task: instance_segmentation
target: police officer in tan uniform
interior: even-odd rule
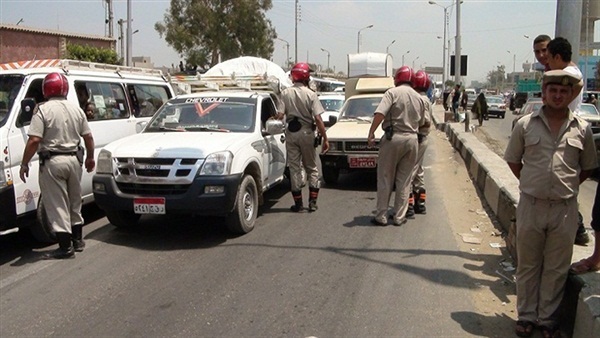
[[[545,336],[553,337],[560,333],[555,315],[562,298],[573,249],[573,243],[578,225],[577,197],[580,185],[597,165],[596,152],[591,129],[588,123],[575,115],[569,108],[573,88],[582,78],[563,70],[551,70],[544,73],[542,89],[545,104],[540,110],[522,118],[515,125],[504,157],[515,176],[519,179],[520,197],[516,213],[516,242],[518,261],[516,276],[518,321],[514,332],[521,337],[530,336],[535,326],[539,326]]]
[[[317,156],[314,131],[316,126],[322,138],[322,153],[328,152],[329,146],[324,124],[320,115],[325,112],[316,93],[308,87],[310,76],[310,66],[305,63],[297,63],[290,72],[294,85],[282,92],[281,99],[287,124],[286,134],[286,141],[287,159],[291,178],[291,192],[295,204],[290,208],[294,213],[304,210],[302,195],[302,189],[304,185],[303,169],[306,173],[309,187],[309,213],[318,210],[317,202],[320,186],[320,176],[317,164]]]
[[[414,169],[412,182],[411,183],[412,188],[411,197],[409,197],[409,205],[408,216],[413,208],[413,212],[417,214],[426,214],[426,208],[425,204],[426,200],[426,193],[424,176],[423,161],[425,152],[428,144],[427,137],[430,131],[430,125],[425,125],[418,128],[418,144],[417,163]],[[425,107],[426,114],[430,121],[433,121],[432,112],[432,105],[427,95],[427,91],[431,85],[431,81],[427,73],[419,69],[415,74],[412,84],[413,88],[419,93]]]
[[[82,229],[84,221],[81,214],[81,185],[83,153],[78,151],[81,136],[83,138],[87,155],[85,161],[85,166],[88,172],[93,171],[95,166],[94,155],[94,141],[85,114],[81,108],[66,100],[69,87],[66,77],[60,73],[50,73],[44,79],[42,86],[43,95],[48,101],[38,105],[33,115],[28,133],[29,138],[24,151],[20,172],[20,177],[25,183],[29,173],[29,162],[37,150],[40,160],[39,183],[41,191],[41,196],[46,213],[58,240],[59,248],[48,255],[47,258],[61,259],[74,257],[74,251],[82,251],[85,245],[82,234]]]
[[[377,169],[377,194],[376,215],[370,222],[376,225],[387,225],[389,201],[395,184],[396,190],[394,202],[394,211],[392,217],[394,225],[401,225],[406,223],[406,213],[408,209],[408,200],[413,171],[417,161],[418,149],[418,139],[417,135],[419,128],[430,125],[429,117],[425,113],[425,107],[420,96],[411,86],[412,79],[414,75],[412,68],[403,65],[396,73],[394,79],[396,87],[387,90],[375,112],[368,136],[368,143],[370,147],[374,146],[374,133],[380,123],[385,132],[379,143],[379,149]]]

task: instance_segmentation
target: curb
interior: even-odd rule
[[[518,181],[509,168],[505,161],[469,132],[465,132],[463,124],[448,123],[444,122],[444,109],[439,105],[433,105],[433,119],[437,129],[445,132],[451,145],[459,152],[475,184],[483,193],[485,200],[496,216],[503,229],[508,233],[512,219],[515,215],[519,197]],[[581,275],[569,275],[563,300],[563,332],[575,338],[584,337],[600,337],[600,273],[590,273]]]

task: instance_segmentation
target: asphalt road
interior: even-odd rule
[[[266,205],[261,209],[256,229],[247,235],[235,237],[224,231],[221,219],[204,217],[143,217],[141,226],[131,230],[116,229],[94,208],[86,208],[84,216],[91,222],[84,227],[87,248],[73,260],[43,261],[40,254],[55,248],[34,243],[29,237],[18,233],[0,237],[0,333],[1,337],[20,336],[185,336],[228,337],[251,336],[272,337],[397,336],[410,337],[494,335],[482,329],[482,316],[475,304],[474,295],[478,285],[491,283],[472,276],[471,270],[485,258],[461,248],[453,226],[476,224],[482,215],[465,212],[470,206],[461,205],[450,210],[445,207],[468,192],[448,190],[445,184],[429,184],[428,189],[428,212],[402,226],[375,227],[369,224],[375,205],[375,176],[371,174],[341,175],[339,185],[322,187],[317,213],[290,213],[291,197],[284,186],[268,192]],[[430,143],[425,162],[429,182],[453,182],[457,169],[447,153],[448,144],[442,134]],[[508,325],[512,326],[511,318],[500,318]],[[471,187],[468,194],[478,196]],[[492,314],[490,322],[500,319]]]

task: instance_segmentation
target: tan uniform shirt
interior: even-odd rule
[[[293,117],[297,117],[303,126],[309,125],[310,127],[314,122],[314,116],[322,114],[325,111],[320,102],[316,93],[307,87],[300,83],[294,83],[294,86],[288,88],[283,91],[281,97],[282,105],[284,106],[284,110],[288,123]]]
[[[429,118],[425,112],[425,106],[420,95],[408,85],[402,85],[388,89],[385,93],[375,112],[385,115],[382,124],[382,128],[385,129],[392,124],[395,133],[400,133],[404,132],[413,133],[417,133],[420,127],[430,122]]]
[[[432,111],[432,105],[426,93],[421,93],[421,98],[425,107],[425,113],[431,124],[433,122]],[[431,126],[427,125],[428,126],[423,126],[419,127],[418,133],[426,136],[429,134]]]
[[[82,109],[61,98],[51,98],[49,101],[39,104],[36,109],[32,118],[28,134],[30,136],[36,136],[42,138],[40,145],[39,150],[48,150],[54,152],[71,152],[76,151],[81,136],[91,133],[85,114]]]
[[[568,121],[560,130],[558,140],[552,137],[549,126],[542,109],[522,118],[516,124],[506,150],[504,158],[509,163],[523,163],[520,175],[520,191],[539,199],[548,199],[552,200],[567,199],[577,196],[579,187],[579,173],[583,170],[590,170],[597,167],[596,151],[591,129],[587,122],[569,112]]]

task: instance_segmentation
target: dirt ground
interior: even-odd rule
[[[480,332],[468,332],[474,336],[497,337],[509,337],[514,336],[514,328],[516,317],[516,304],[515,285],[513,279],[512,259],[506,250],[503,231],[485,200],[473,183],[462,158],[451,146],[444,132],[436,130],[431,133],[429,138],[435,148],[436,156],[430,170],[443,173],[431,175],[437,188],[442,186],[443,196],[454,196],[450,198],[444,198],[445,207],[449,214],[449,223],[453,230],[458,246],[465,256],[471,258],[475,255],[479,260],[479,264],[465,263],[465,272],[480,282],[472,286],[473,292],[473,300],[479,311],[480,316],[473,319],[479,321]]]

